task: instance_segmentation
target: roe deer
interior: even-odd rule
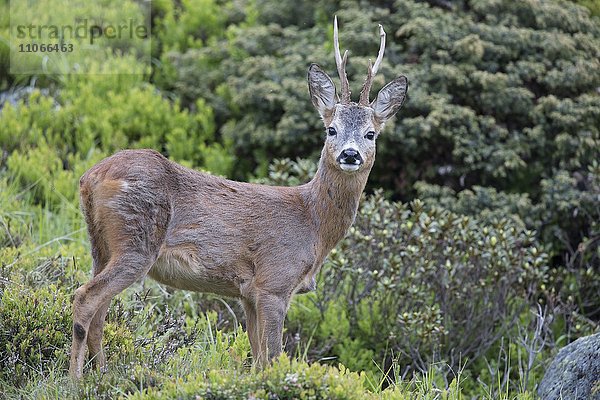
[[[281,352],[283,326],[291,295],[315,289],[315,276],[327,255],[344,235],[354,220],[362,192],[375,159],[375,141],[385,122],[397,112],[405,99],[408,83],[406,77],[400,76],[382,88],[373,102],[369,102],[369,91],[384,54],[385,34],[380,24],[380,49],[374,66],[369,60],[368,72],[358,103],[351,102],[348,80],[345,70],[347,51],[341,57],[339,49],[337,19],[334,19],[334,43],[336,64],[341,82],[341,95],[338,100],[335,86],[330,77],[315,63],[308,68],[308,83],[311,100],[321,116],[325,126],[326,136],[316,175],[309,183],[296,187],[280,187],[236,182],[189,169],[170,161],[157,152],[150,150],[125,150],[103,160],[87,171],[80,179],[81,207],[88,229],[93,261],[93,278],[75,291],[73,310],[73,336],[69,374],[75,378],[81,377],[84,365],[86,341],[91,358],[101,367],[106,364],[101,345],[105,317],[112,298],[145,275],[174,288],[214,293],[240,299],[246,314],[246,325],[254,361],[260,367]]]

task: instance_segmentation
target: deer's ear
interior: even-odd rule
[[[398,111],[404,102],[408,88],[408,79],[404,76],[400,76],[389,83],[380,90],[375,100],[371,104],[371,106],[375,112],[376,117],[380,120],[380,123],[384,123]]]
[[[316,64],[311,64],[308,71],[308,83],[311,100],[313,104],[323,118],[330,117],[337,101],[336,89],[334,84],[330,77]]]

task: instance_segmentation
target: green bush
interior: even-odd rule
[[[500,192],[494,189],[475,186],[473,188],[456,193],[450,189],[420,182],[415,185],[419,198],[423,199],[428,209],[440,207],[460,214],[474,216],[480,220],[489,221],[506,217],[512,220],[517,226],[538,230],[537,235],[548,253],[561,268],[554,270],[550,289],[545,295],[550,302],[555,304],[557,313],[562,314],[569,319],[578,318],[578,311],[595,322],[600,315],[600,298],[598,294],[600,278],[600,210],[597,205],[600,194],[600,168],[598,162],[592,161],[583,173],[570,174],[563,170],[559,171],[550,178],[542,180],[539,201],[535,204],[527,194]]]
[[[166,51],[171,49],[183,51],[191,47],[201,47],[210,39],[224,36],[224,31],[226,14],[224,8],[229,8],[231,5],[225,7],[217,1],[213,0],[184,0],[179,4],[174,4],[170,2],[153,6],[163,12],[160,19],[154,21],[159,25],[155,25],[156,32],[155,35],[159,42],[163,47],[162,51]]]
[[[150,147],[165,153],[175,160],[189,166],[201,167],[223,175],[229,174],[233,162],[226,146],[214,142],[215,127],[212,109],[201,100],[195,102],[193,112],[183,108],[161,96],[152,85],[143,82],[143,75],[91,75],[84,79],[79,76],[66,77],[63,88],[53,95],[35,90],[15,106],[7,104],[0,111],[0,145],[8,155],[5,164],[11,174],[21,185],[32,189],[37,201],[59,204],[66,200],[75,204],[78,197],[78,180],[85,170],[104,157],[120,149],[132,147]],[[115,70],[131,71],[133,61],[124,58],[107,62],[103,67]]]
[[[14,284],[0,292],[0,379],[13,384],[22,384],[34,374],[46,372],[58,362],[65,363],[71,341],[71,331],[72,321],[70,313],[64,311],[70,309],[70,297],[53,285],[37,289],[32,289]]]
[[[193,375],[183,382],[175,382],[169,383],[159,389],[150,389],[145,392],[134,395],[131,399],[159,399],[163,398],[233,400],[250,398],[261,399],[360,399],[376,398],[363,388],[363,379],[356,373],[350,372],[342,366],[337,368],[316,364],[309,365],[305,363],[290,360],[282,355],[272,366],[259,373],[254,374],[232,373],[225,373],[221,370],[208,371],[205,376],[197,376]]]

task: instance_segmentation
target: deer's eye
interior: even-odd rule
[[[369,131],[364,137],[369,140],[374,140],[375,136],[375,132],[373,131]]]
[[[333,127],[329,127],[327,130],[328,137],[329,136],[333,136],[337,135],[337,131]]]

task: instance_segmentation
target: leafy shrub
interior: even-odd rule
[[[510,218],[513,223],[522,228],[535,226],[536,219],[532,213],[535,208],[529,196],[525,193],[512,193],[500,192],[493,188],[476,186],[457,192],[450,188],[437,185],[432,185],[425,182],[416,182],[417,198],[423,200],[428,208],[439,208],[463,215],[476,215],[478,219],[488,223],[495,219]]]
[[[0,307],[0,379],[17,384],[22,383],[33,373],[47,371],[48,367],[54,365],[58,360],[65,362],[71,340],[71,331],[72,321],[70,313],[64,311],[70,309],[70,297],[53,285],[37,289],[30,289],[14,284],[1,292]]]
[[[581,312],[593,321],[597,321],[600,316],[600,299],[598,295],[598,283],[600,279],[600,210],[597,205],[600,194],[600,170],[597,162],[593,160],[583,173],[570,174],[565,171],[559,171],[550,178],[542,180],[539,201],[535,204],[527,194],[500,192],[492,188],[476,187],[455,193],[453,190],[420,182],[415,185],[419,198],[423,199],[427,208],[441,207],[463,215],[470,215],[484,221],[502,218],[506,216],[519,226],[538,230],[537,235],[557,264],[562,267],[553,271],[552,289],[545,294],[549,301],[555,303],[557,313],[564,314],[568,319],[572,319],[572,313]]]
[[[163,47],[163,51],[170,49],[174,49],[183,51],[190,47],[200,47],[210,39],[217,37],[222,37],[224,33],[224,20],[226,15],[222,4],[214,0],[184,0],[179,4],[174,4],[171,2],[164,2],[157,7],[162,11],[161,19],[155,20],[159,26],[155,26],[157,39]]]
[[[315,174],[317,166],[314,162],[306,159],[298,159],[294,161],[285,158],[283,159],[276,159],[268,166],[268,177],[255,179],[256,183],[284,186],[295,186],[303,184],[309,181]]]

